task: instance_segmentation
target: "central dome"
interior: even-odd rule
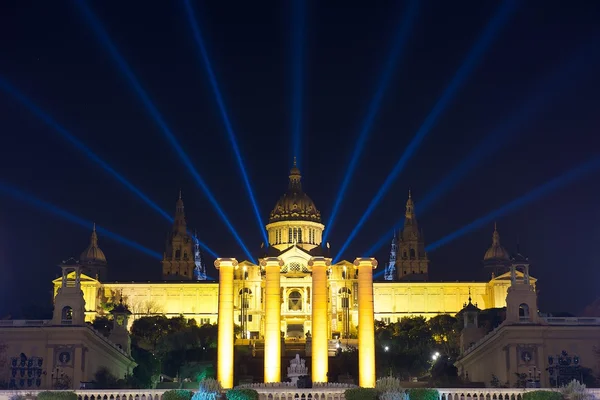
[[[271,212],[269,218],[269,223],[284,221],[308,221],[321,223],[321,216],[314,203],[310,197],[302,191],[300,170],[298,168],[294,159],[294,164],[290,171],[289,180],[289,186],[287,192],[280,198]]]

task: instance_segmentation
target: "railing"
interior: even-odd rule
[[[584,317],[586,318],[572,317],[545,317],[542,318],[545,322],[549,324],[572,325],[600,325],[600,318]]]
[[[253,384],[240,386],[256,390],[259,394],[259,400],[291,400],[295,399],[312,400],[345,400],[344,393],[348,388],[356,386],[341,383],[313,384],[313,388],[307,389],[300,389],[291,385],[292,384]],[[521,400],[526,392],[538,390],[553,390],[551,389],[518,389],[510,388],[506,389],[492,388],[438,388],[439,400]],[[78,400],[161,400],[167,389],[130,390],[126,389],[98,390],[88,389],[90,390],[75,390]],[[17,395],[27,399],[34,399],[41,390],[32,391],[26,390],[19,390],[15,391],[0,391],[0,400],[9,400]],[[600,389],[587,389],[591,399],[600,400]]]
[[[49,325],[51,322],[51,320],[0,320],[0,327],[12,326],[16,327],[31,326],[40,326]]]

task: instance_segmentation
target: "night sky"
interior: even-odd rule
[[[600,1],[522,1],[500,29],[414,153],[344,255],[349,261],[362,254],[401,218],[410,188],[428,245],[600,153],[598,112]],[[82,13],[75,2],[13,0],[0,5],[0,78],[11,83],[167,212],[174,213],[178,190],[182,190],[189,227],[220,256],[244,259],[244,253]],[[327,221],[408,3],[379,0],[375,2],[315,1],[305,2],[304,53],[302,60],[301,136],[302,152],[298,154],[304,187]],[[257,254],[263,240],[183,4],[178,1],[87,2],[250,250]],[[294,153],[292,137],[294,51],[292,30],[296,29],[290,0],[282,1],[212,1],[192,3],[263,220],[285,190]],[[498,9],[500,1],[433,1],[421,2],[404,48],[400,54],[328,240],[335,255]],[[1,184],[15,187],[162,254],[170,223],[10,95],[0,89]],[[496,220],[503,244],[513,253],[519,241],[521,252],[530,257],[532,274],[539,279],[540,310],[578,312],[599,296],[600,174],[596,171]],[[79,254],[88,244],[91,227],[81,227],[0,191],[0,316],[29,304],[50,304],[51,279],[57,277],[60,261]],[[493,221],[431,252],[431,280],[481,280],[486,277],[481,260],[492,239]],[[99,242],[108,259],[111,280],[159,280],[160,261],[101,235]],[[423,213],[419,213],[419,202],[486,137],[520,112],[524,120],[488,144],[488,154]],[[549,80],[537,93],[538,82],[573,59],[578,52],[584,56],[567,72]],[[535,92],[548,102],[539,112],[530,113],[524,105]],[[388,244],[375,254],[382,266],[390,256]],[[212,259],[207,260],[209,275],[216,276]]]

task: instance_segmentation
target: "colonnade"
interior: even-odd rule
[[[374,333],[373,270],[377,265],[375,258],[358,258],[353,262],[358,271],[358,341],[359,363],[359,386],[364,387],[375,387],[375,350]],[[217,378],[225,390],[233,387],[234,364],[234,291],[233,272],[238,264],[234,258],[218,258],[214,264],[219,272],[219,294]],[[281,382],[281,327],[280,270],[284,263],[279,257],[269,257],[260,260],[260,265],[265,271],[265,320],[264,379],[265,383]],[[309,262],[312,272],[312,353],[311,376],[313,382],[328,382],[328,304],[327,293],[328,287],[327,270],[331,265],[331,259],[323,257],[312,257]]]

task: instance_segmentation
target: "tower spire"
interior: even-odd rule
[[[98,246],[98,239],[96,231],[96,225],[94,221],[93,225],[93,229],[90,240],[90,245],[96,247]]]
[[[186,230],[186,224],[185,217],[184,204],[182,198],[181,190],[180,189],[178,199],[176,203],[176,210],[174,220],[173,231],[179,233],[185,234]]]
[[[396,231],[394,228],[393,240],[392,238],[391,246],[389,262],[385,270],[384,278],[386,281],[390,281],[394,280],[396,268],[395,268],[397,256],[397,238]]]
[[[297,161],[295,156],[294,158],[293,165],[291,169],[290,168],[289,181],[289,191],[294,192],[300,192],[302,191],[301,182],[301,174],[299,169],[297,166]]]

